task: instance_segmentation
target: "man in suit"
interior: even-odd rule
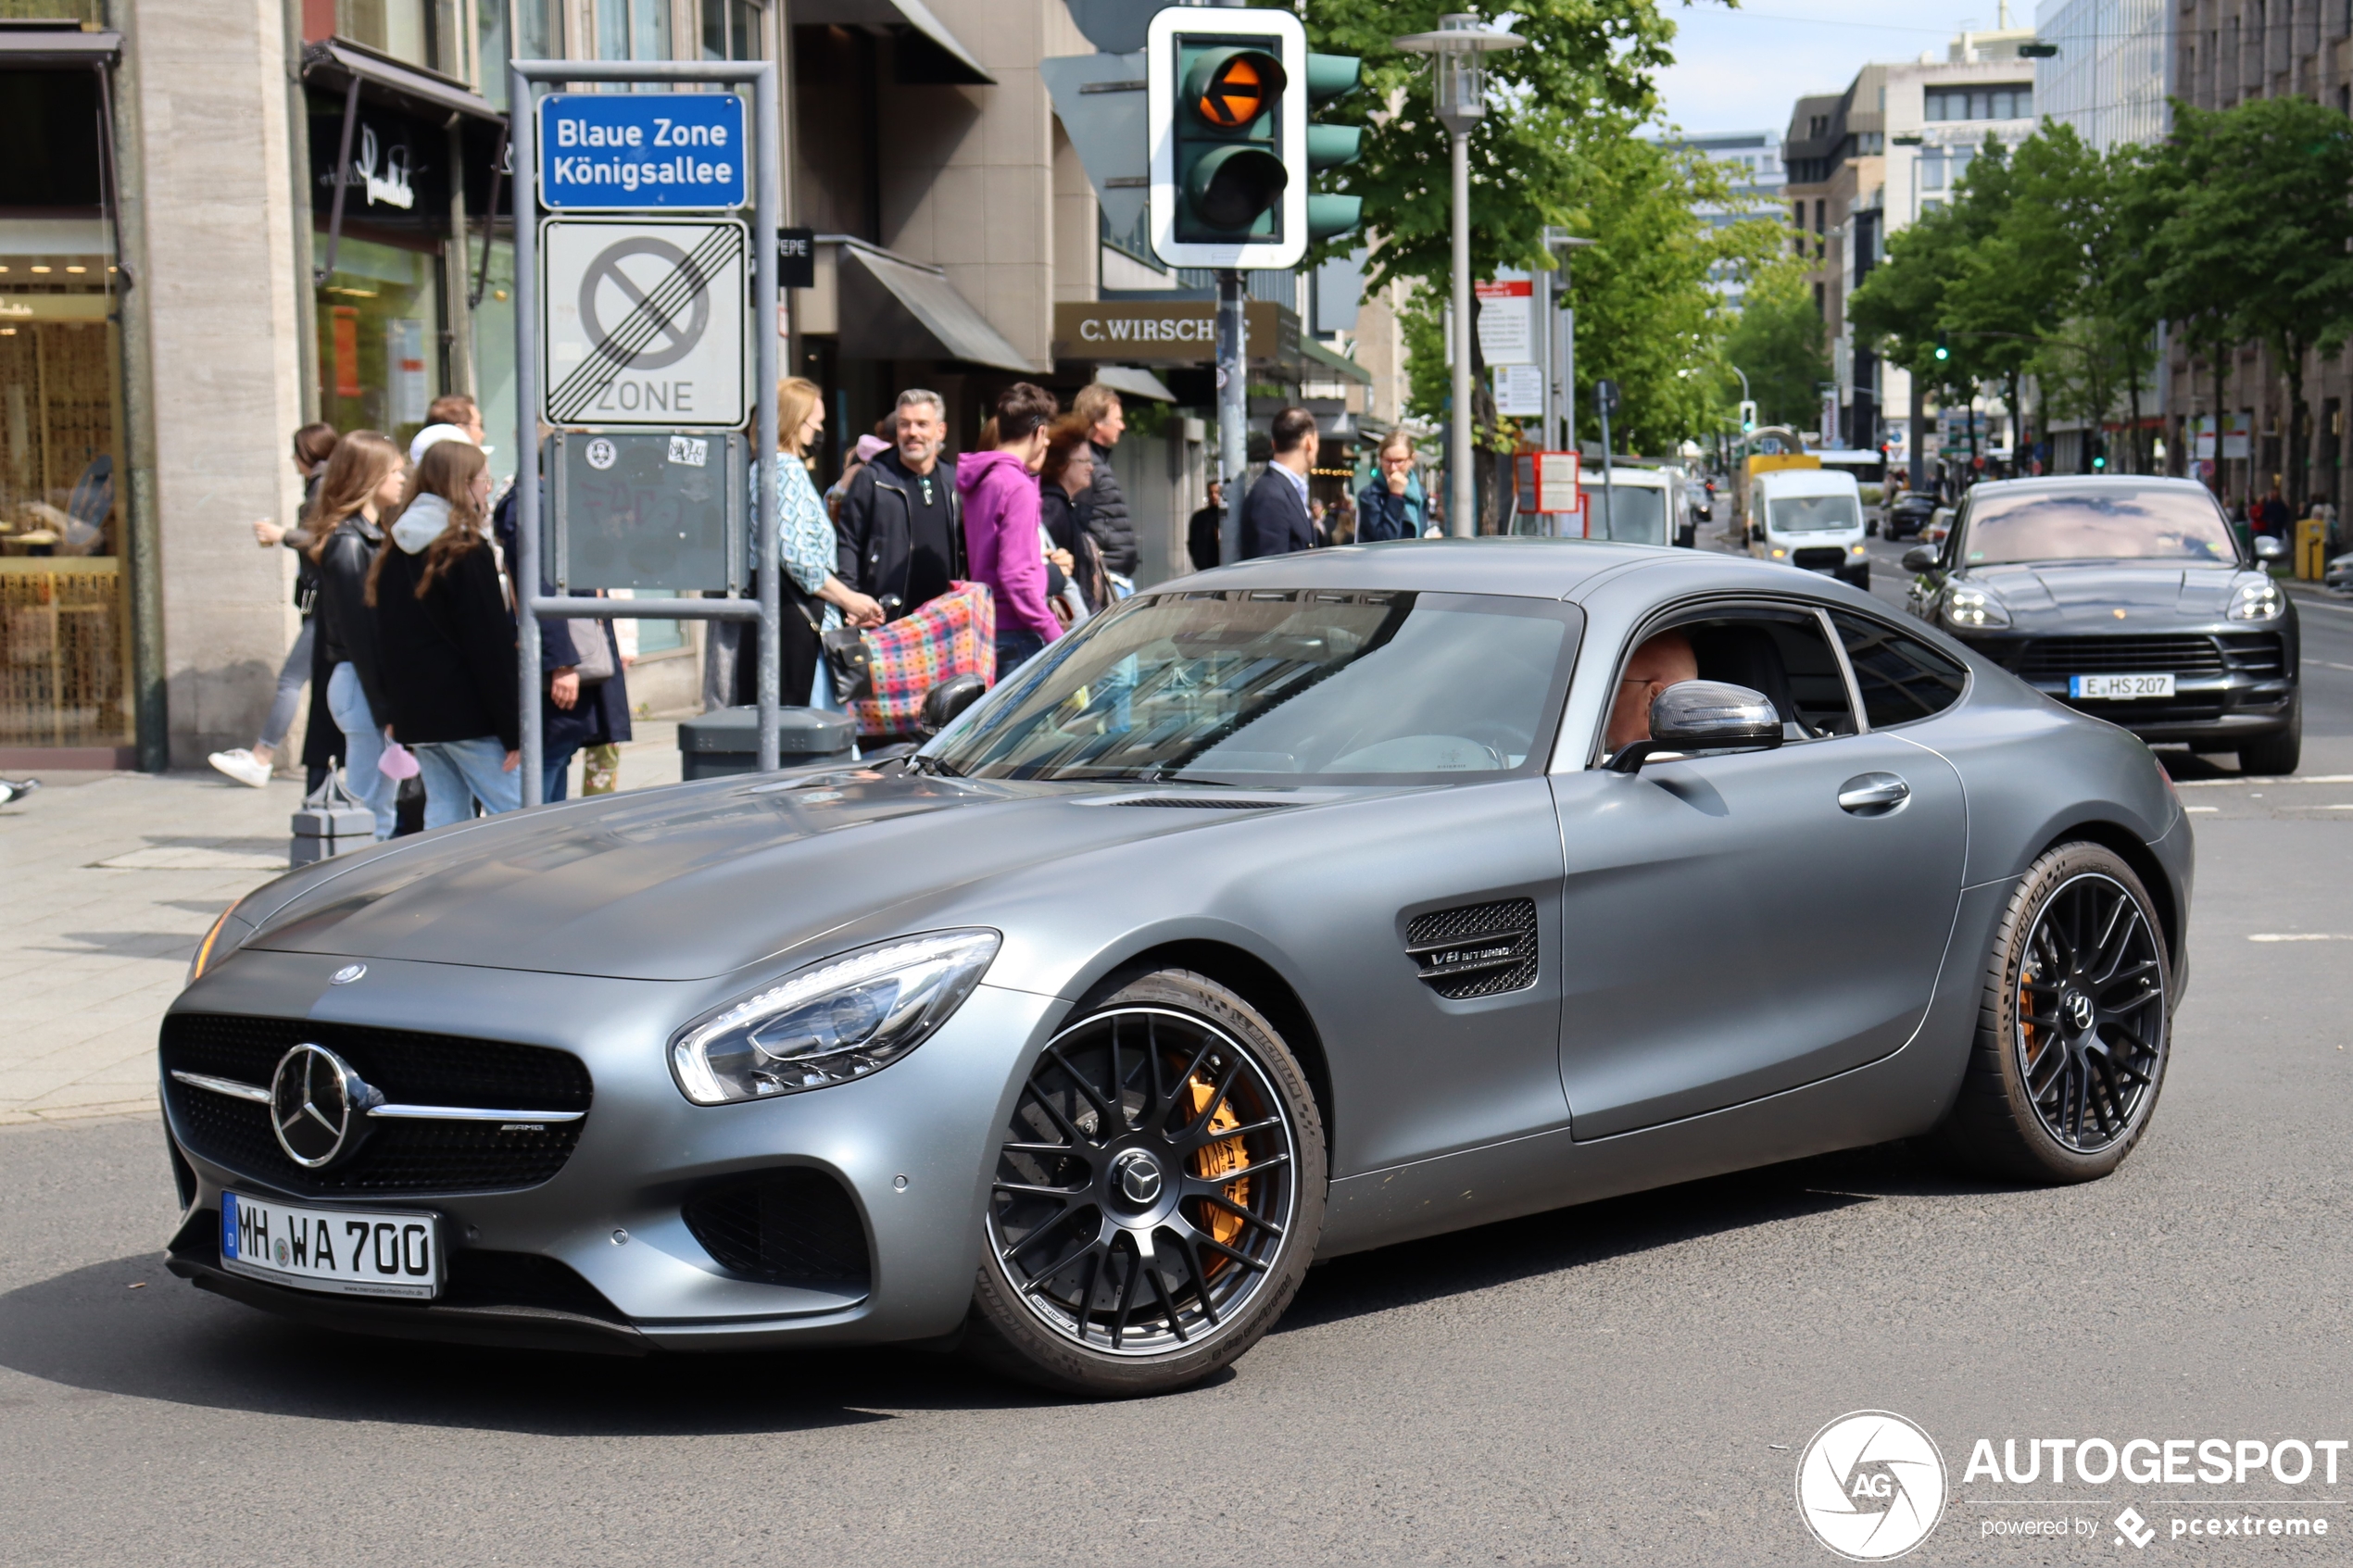
[[[1240,532],[1240,554],[1244,559],[1311,549],[1316,541],[1308,505],[1307,478],[1320,445],[1314,415],[1294,406],[1277,412],[1271,424],[1272,459],[1245,499]]]

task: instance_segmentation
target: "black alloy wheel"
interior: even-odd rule
[[[2129,890],[2108,876],[2086,871],[2062,884],[2045,902],[2029,935],[2014,1041],[2026,1087],[2045,1131],[2077,1153],[2097,1153],[2122,1136],[2132,1124],[2141,1098],[2152,1088],[2167,1020],[2162,959],[2156,935]]]
[[[1295,1291],[1321,1227],[1325,1173],[1320,1123],[1296,1062],[1266,1022],[1234,994],[1197,975],[1169,970],[1126,985],[1047,1044],[1021,1089],[998,1155],[987,1213],[987,1251],[975,1297],[975,1349],[1004,1372],[1061,1389],[1095,1395],[1151,1393],[1193,1382],[1239,1355],[1274,1322]]]
[[[2167,942],[2148,894],[2129,866],[2104,846],[2063,844],[2038,859],[2015,892],[1994,945],[1975,1049],[1957,1101],[1941,1134],[1947,1147],[1989,1173],[2033,1181],[2080,1181],[2105,1175],[2122,1160],[2147,1127],[2169,1060],[2172,998]]]

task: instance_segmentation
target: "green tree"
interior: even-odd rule
[[[2335,356],[2346,343],[2353,289],[2353,122],[2307,98],[2254,99],[2218,113],[2175,104],[2175,167],[2184,179],[2158,238],[2164,257],[2160,287],[2178,316],[2201,324],[2217,374],[2217,411],[2221,409],[2221,351],[2230,340],[2263,342],[2286,382],[2291,415],[2288,469],[2291,505],[2303,507],[2310,415],[2304,391],[2307,355]]]
[[[1762,424],[1801,425],[1812,418],[1818,406],[1818,387],[1831,376],[1821,314],[1805,280],[1802,265],[1792,257],[1757,270],[1748,281],[1741,312],[1726,338],[1724,358],[1745,374]]]

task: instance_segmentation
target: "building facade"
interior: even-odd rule
[[[2169,87],[2177,32],[2168,24],[2172,6],[2168,0],[2045,0],[2036,12],[2036,37],[2058,52],[2033,61],[2036,107],[2041,119],[2069,125],[2092,147],[2104,153],[2124,145],[2150,145],[2162,140],[2170,128]]]
[[[1667,139],[1666,145],[1694,150],[1723,169],[1730,187],[1729,202],[1702,202],[1693,210],[1710,229],[1720,229],[1743,220],[1775,218],[1781,211],[1787,183],[1782,158],[1782,136],[1768,130],[1680,136]],[[1735,310],[1742,305],[1744,285],[1743,270],[1724,264],[1710,278],[1710,287]]]
[[[2286,493],[2343,507],[2348,437],[2347,409],[2353,405],[2353,365],[2313,355],[2304,369],[2309,422],[2298,428],[2288,401],[2284,367],[2260,344],[2241,345],[2222,364],[2218,404],[2216,368],[2177,341],[2168,346],[2164,370],[2167,383],[2166,462],[2171,472],[2198,474],[2233,507],[2263,494],[2276,478]],[[2171,94],[2201,109],[2221,110],[2255,98],[2298,95],[2353,116],[2353,14],[2308,0],[2187,0],[2169,19],[2174,42],[2169,64]]]
[[[254,520],[292,521],[301,496],[287,439],[310,419],[409,438],[437,395],[463,392],[482,404],[497,475],[530,470],[515,400],[512,187],[505,169],[510,58],[774,60],[785,148],[786,220],[817,232],[815,285],[786,296],[785,362],[826,388],[829,416],[821,484],[905,385],[938,390],[949,403],[951,446],[969,446],[997,390],[1019,377],[1070,394],[1098,375],[1127,392],[1133,429],[1114,456],[1144,544],[1146,582],[1182,571],[1182,518],[1201,491],[1202,422],[1164,411],[1173,391],[1158,375],[1056,343],[1056,308],[1163,277],[1107,245],[1096,198],[1039,76],[1042,58],[1093,52],[1061,0],[0,0],[0,115],[16,155],[0,172],[0,766],[196,767],[209,750],[252,742],[297,621],[291,552],[256,547]],[[645,621],[631,696],[655,712],[691,706],[698,687],[695,625]]]

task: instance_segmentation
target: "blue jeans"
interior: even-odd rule
[[[996,674],[999,682],[1005,680],[1024,662],[1042,650],[1047,644],[1040,633],[1029,628],[1015,628],[998,632],[995,641]]]
[[[421,765],[421,776],[426,791],[425,829],[430,830],[471,819],[473,802],[479,801],[485,815],[515,810],[520,807],[520,771],[503,771],[506,748],[495,735],[453,742],[420,743],[410,748]]]
[[[283,741],[297,709],[301,691],[309,679],[315,633],[314,621],[308,617],[302,621],[300,633],[283,663],[271,705],[258,741],[274,751]]]
[[[370,809],[375,818],[375,836],[380,841],[391,837],[396,822],[396,784],[381,773],[378,764],[385,746],[382,727],[371,711],[365,690],[354,665],[346,661],[336,664],[328,683],[328,709],[344,736],[343,757],[346,787],[353,797]]]
[[[571,764],[579,750],[575,748],[558,754],[551,754],[543,758],[543,803],[560,802],[568,798],[569,775]]]

